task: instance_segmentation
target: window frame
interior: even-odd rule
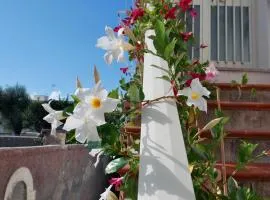
[[[249,9],[249,52],[249,62],[244,62],[243,59],[244,53],[245,52],[241,51],[241,61],[235,61],[235,55],[233,52],[234,61],[214,61],[218,67],[231,67],[236,68],[249,67],[253,67],[256,60],[256,55],[253,51],[255,33],[254,28],[254,4],[252,0],[193,0],[193,6],[198,5],[200,6],[200,43],[206,43],[208,46],[208,48],[200,49],[200,57],[201,61],[211,60],[211,6],[240,6],[241,8],[241,20],[243,20],[243,7],[248,7]],[[241,49],[244,49],[243,32],[241,30]],[[227,57],[228,48],[227,50],[227,43],[225,46],[225,57]],[[227,14],[225,15],[225,25],[227,21]],[[235,53],[235,48],[236,44],[233,44],[234,51]],[[219,28],[218,31],[216,36],[219,37]],[[226,33],[225,35],[226,39],[228,37]],[[233,32],[235,38],[235,31],[234,33]],[[226,13],[227,9],[226,8],[225,13]],[[219,40],[217,37],[217,42]],[[234,25],[235,27],[235,22]]]

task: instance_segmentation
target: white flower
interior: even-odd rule
[[[75,129],[75,134],[76,140],[82,143],[86,141],[100,141],[97,131],[96,126],[102,125],[106,123],[104,113],[111,112],[115,109],[117,105],[120,101],[117,99],[113,99],[108,97],[108,92],[101,87],[101,82],[98,82],[93,89],[81,88],[77,89],[75,93],[80,101],[75,108],[72,115],[68,117],[64,126],[64,129],[68,131]]]
[[[109,200],[108,197],[109,199],[109,195],[111,191],[111,189],[113,185],[111,185],[100,195],[100,199],[98,200]]]
[[[55,135],[56,131],[56,128],[62,124],[63,124],[60,120],[64,119],[65,117],[63,115],[63,111],[55,111],[55,110],[51,108],[50,103],[48,104],[42,104],[43,107],[49,114],[43,118],[46,121],[51,124],[51,135]]]
[[[98,39],[96,46],[96,47],[101,48],[107,51],[107,52],[104,56],[105,61],[107,64],[111,64],[114,58],[115,59],[118,61],[116,62],[123,62],[124,60],[124,51],[128,51],[133,49],[135,48],[124,40],[123,33],[124,29],[123,28],[119,29],[117,37],[116,37],[112,28],[106,26],[105,29],[107,36],[104,36]]]
[[[108,96],[108,91],[101,87],[101,81],[99,81],[94,87],[91,91],[91,89],[85,89],[80,92],[80,96],[77,97],[80,99],[80,103],[76,106],[81,107],[83,107],[84,111],[88,110],[91,116],[93,121],[95,121],[96,125],[102,125],[106,123],[105,120],[104,113],[108,113],[114,111],[117,105],[120,101],[121,100],[110,98]]]
[[[205,71],[206,75],[206,80],[210,81],[214,79],[219,73],[217,69],[216,68],[214,63],[210,63],[208,67],[207,67]]]
[[[202,86],[199,80],[199,78],[195,78],[197,79],[193,79],[190,85],[190,87],[184,88],[185,89],[179,91],[178,94],[179,95],[183,95],[188,97],[187,104],[189,106],[193,105],[203,111],[207,112],[207,101],[202,97],[204,96],[209,97],[210,93],[206,88]]]
[[[69,131],[75,129],[75,138],[78,142],[83,143],[87,141],[91,141],[95,142],[100,141],[100,138],[97,131],[96,124],[93,120],[92,117],[91,112],[90,114],[89,110],[84,110],[84,109],[81,105],[77,105],[79,106],[76,106],[72,115],[68,117],[64,126],[63,129]]]

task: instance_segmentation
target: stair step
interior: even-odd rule
[[[231,110],[270,110],[270,103],[266,103],[248,102],[238,102],[224,101],[220,101],[220,104],[222,109]],[[208,100],[207,103],[209,108],[217,108],[218,104],[217,101],[212,100]]]
[[[229,120],[227,124],[225,124],[225,129],[228,130],[249,130],[266,131],[270,131],[270,110],[251,110],[239,108],[235,109],[223,109],[224,116],[229,117]],[[199,117],[199,123],[200,127],[204,127],[207,123],[213,119],[217,118],[216,116],[213,108],[209,108],[207,113],[201,113]]]
[[[255,93],[250,90],[240,90],[234,89],[232,90],[222,90],[220,94],[220,98],[222,101],[241,102],[253,102],[270,103],[270,91],[256,91]],[[213,99],[216,100],[215,96]]]
[[[240,144],[243,142],[239,139],[226,138],[225,141],[225,161],[228,162],[236,162],[238,159],[238,154],[240,146]],[[258,144],[258,145],[253,154],[254,156],[257,155],[261,154],[264,151],[268,151],[269,149],[270,144],[270,140],[265,140],[250,138],[245,138],[244,140],[250,143],[254,144]],[[264,156],[260,158],[255,160],[254,159],[254,163],[269,163],[270,165],[270,156]],[[217,160],[221,159],[220,157],[221,153],[220,152],[220,148],[217,148],[216,154],[217,158]]]
[[[225,130],[225,133],[227,133],[226,138],[231,139],[235,138],[240,139],[251,139],[266,140],[270,140],[270,131],[266,131],[250,130]],[[137,126],[131,127],[132,126],[128,126],[124,128],[123,127],[122,131],[128,134],[134,135],[136,136],[140,135],[141,129],[142,128]],[[211,138],[211,134],[210,131],[206,131],[201,134],[201,137]]]
[[[248,164],[245,169],[243,169],[237,172],[233,177],[238,180],[242,181],[246,180],[251,181],[255,180],[258,181],[270,181],[270,164],[266,163],[257,163],[255,164]],[[227,163],[225,164],[226,168],[226,172],[227,176],[230,176],[235,171],[236,167],[236,163]],[[217,169],[221,170],[222,166],[221,162],[216,164]]]
[[[266,131],[250,130],[225,130],[225,133],[227,133],[226,138],[233,139],[251,139],[266,140],[270,140],[270,131]],[[201,134],[201,137],[211,138],[211,133],[210,131],[206,131]]]
[[[244,102],[270,102],[270,85],[268,84],[251,84],[243,85],[237,84],[239,85],[235,85],[228,83],[217,83],[213,85],[219,88],[220,88],[220,99],[223,101],[231,101],[235,102],[235,101],[239,102],[243,101]],[[214,100],[216,99],[215,95],[216,97],[215,91],[212,95]]]
[[[270,85],[266,84],[251,84],[241,85],[237,84],[237,85],[229,83],[215,83],[214,85],[221,89],[222,90],[228,90],[241,88],[239,89],[244,90],[249,90],[253,89],[258,90],[269,90],[270,92]]]

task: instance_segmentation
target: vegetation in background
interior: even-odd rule
[[[20,135],[21,131],[23,128],[23,114],[29,105],[31,101],[29,96],[26,91],[25,87],[17,84],[18,85],[13,86],[9,86],[5,88],[1,88],[0,91],[0,111],[4,119],[8,129],[11,129],[16,135]]]

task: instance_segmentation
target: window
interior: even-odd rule
[[[189,44],[188,50],[191,58],[202,58],[202,60],[207,60],[216,61],[220,66],[229,65],[231,66],[236,64],[241,65],[249,65],[251,62],[251,0],[194,0],[193,7],[196,10],[198,15],[195,20],[188,16],[187,17],[187,31],[193,31],[195,39],[195,45]],[[202,43],[207,43],[209,47],[207,50],[200,50],[198,46]]]

